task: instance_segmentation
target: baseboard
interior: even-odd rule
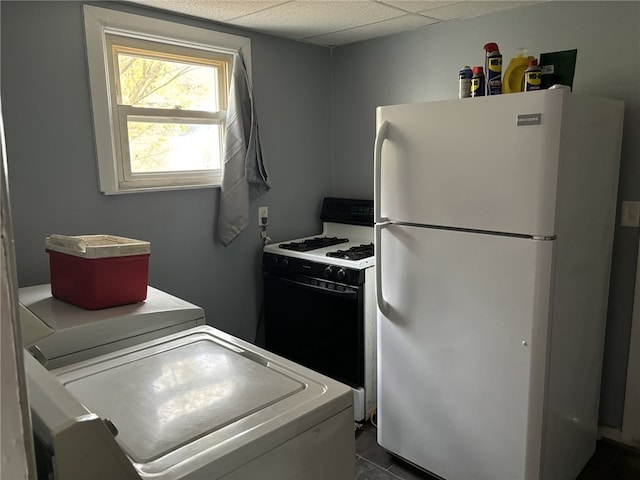
[[[640,449],[640,439],[635,439],[628,435],[625,435],[622,431],[612,427],[604,426],[599,426],[598,430],[598,434],[600,438],[605,438],[613,441],[619,443],[638,449]]]

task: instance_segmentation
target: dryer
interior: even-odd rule
[[[50,284],[19,288],[19,306],[23,343],[27,350],[48,369],[56,368],[183,330],[205,324],[205,314],[202,308],[148,285],[146,300],[138,303],[97,310],[87,310],[57,299],[52,296]]]

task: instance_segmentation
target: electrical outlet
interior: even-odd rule
[[[268,208],[267,206],[263,206],[258,208],[258,226],[265,227],[268,225]]]
[[[636,201],[623,201],[621,209],[621,226],[630,227],[640,227],[640,202]]]

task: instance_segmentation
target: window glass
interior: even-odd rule
[[[119,103],[138,107],[169,108],[204,110],[212,112],[219,110],[217,91],[219,66],[212,64],[199,64],[192,58],[192,62],[175,60],[168,58],[160,58],[151,51],[135,51],[114,45],[113,49],[117,64]]]
[[[221,149],[219,140],[221,128],[217,125],[204,125],[181,123],[154,122],[153,119],[130,117],[127,123],[129,142],[131,169],[132,173],[166,172],[170,171],[219,169],[221,165],[220,154]]]

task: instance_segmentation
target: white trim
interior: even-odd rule
[[[119,186],[118,173],[116,165],[116,152],[117,144],[113,137],[118,135],[111,102],[111,94],[108,79],[109,60],[107,53],[105,33],[119,33],[152,40],[160,39],[164,42],[227,53],[242,53],[250,83],[252,78],[251,59],[251,44],[249,38],[214,31],[118,11],[87,5],[83,5],[88,67],[90,82],[100,189],[105,194],[129,193],[150,190],[133,188],[123,189]],[[181,189],[186,187],[175,186],[163,187],[153,190]],[[199,185],[186,188],[201,188]]]

